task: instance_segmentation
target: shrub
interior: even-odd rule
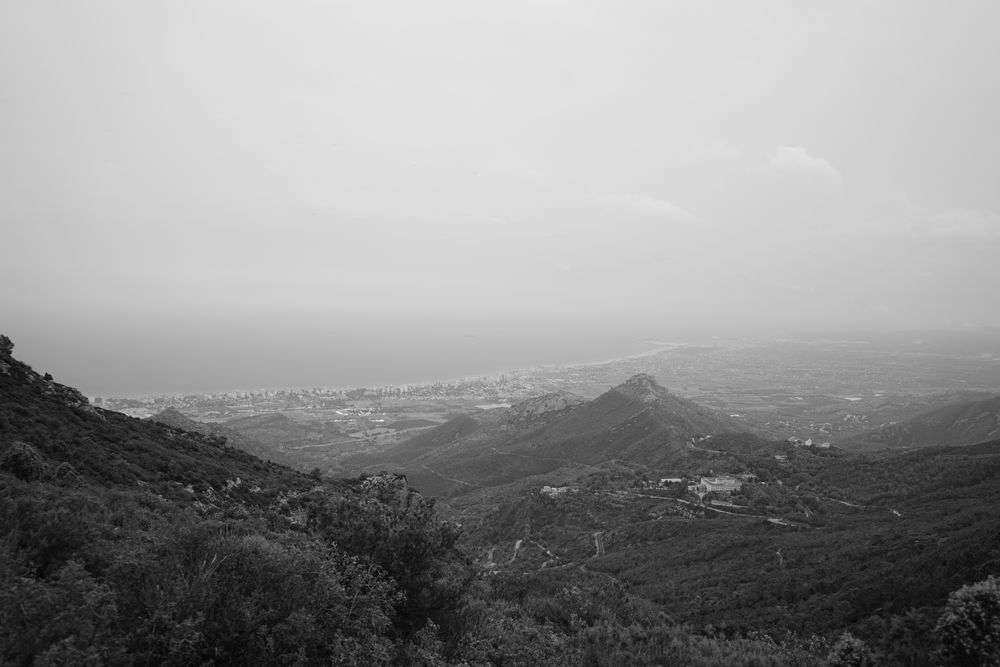
[[[935,631],[941,645],[940,652],[941,658],[951,664],[959,665],[994,666],[1000,665],[1000,579],[991,576],[985,580],[962,587],[950,595],[944,610],[937,623]]]
[[[838,639],[831,648],[828,658],[829,666],[834,667],[865,667],[872,664],[872,658],[869,648],[865,642],[846,631]]]
[[[35,448],[21,441],[15,441],[0,458],[0,470],[12,474],[22,480],[30,482],[40,479],[45,475],[46,467],[44,460]]]

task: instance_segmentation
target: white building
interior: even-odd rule
[[[699,485],[705,493],[714,492],[725,492],[727,493],[740,490],[743,482],[739,479],[729,476],[720,476],[716,477],[701,477]]]

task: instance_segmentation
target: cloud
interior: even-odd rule
[[[605,194],[595,193],[590,195],[590,200],[607,209],[657,217],[679,222],[692,222],[695,217],[692,213],[665,200],[652,197],[646,194]]]
[[[832,186],[839,188],[842,184],[843,179],[841,175],[833,165],[825,159],[812,156],[802,146],[779,146],[769,162],[769,167],[775,172],[790,174],[806,174],[822,179]]]
[[[730,146],[721,140],[717,139],[709,144],[703,144],[696,146],[692,149],[692,156],[699,160],[725,162],[732,160],[738,157],[740,153],[739,149]]]
[[[956,208],[931,216],[921,231],[926,236],[933,239],[948,240],[1000,241],[1000,216],[994,213],[961,208]]]

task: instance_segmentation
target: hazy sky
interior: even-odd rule
[[[642,339],[818,328],[948,328],[1000,323],[1000,39],[1000,4],[993,0],[840,2],[487,1],[249,1],[35,0],[0,4],[0,330],[14,338],[20,358],[91,394],[402,381],[601,356],[640,347]]]

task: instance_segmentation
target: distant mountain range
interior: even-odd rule
[[[844,439],[836,444],[847,449],[871,451],[883,449],[904,449],[948,445],[968,445],[1000,438],[1000,395],[981,400],[967,401],[955,403],[926,412],[910,419],[887,424],[875,430]]]
[[[665,466],[682,458],[692,439],[706,435],[745,432],[747,427],[727,416],[670,393],[647,374],[638,374],[589,402],[565,391],[531,399],[506,408],[460,416],[382,452],[345,457],[341,462],[345,469],[397,469],[405,472],[416,487],[432,495],[447,496],[474,488],[499,485],[564,469],[579,472],[580,466],[592,466],[613,461],[628,461],[648,466]]]

